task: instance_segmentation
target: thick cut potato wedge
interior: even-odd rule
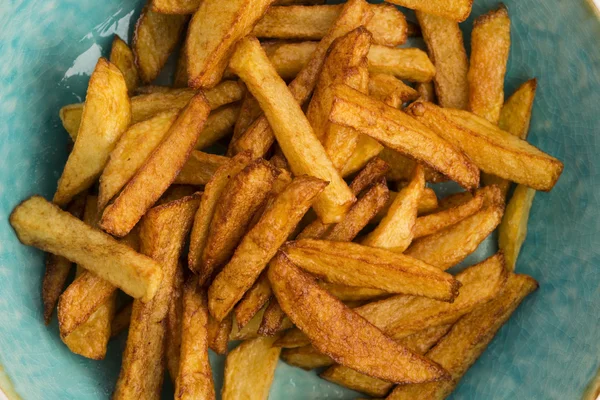
[[[507,9],[503,4],[497,9],[477,18],[474,23],[471,39],[471,51],[470,66],[468,74],[469,88],[469,110],[494,124],[498,123],[504,100],[504,81],[510,46],[510,20]]]
[[[182,337],[182,327],[184,315],[183,305],[184,279],[184,267],[180,260],[176,271],[171,298],[168,309],[166,319],[165,346],[165,356],[166,366],[172,382],[176,384],[177,377],[179,373]]]
[[[297,367],[307,370],[311,370],[317,368],[326,367],[335,363],[329,356],[323,354],[309,344],[305,346],[294,348],[283,348],[281,354],[281,359],[288,364]]]
[[[247,84],[248,88],[257,99],[265,112],[279,145],[288,161],[293,172],[297,176],[306,174],[330,182],[321,194],[314,205],[315,210],[323,222],[328,223],[338,222],[348,210],[355,200],[354,196],[329,159],[323,147],[319,142],[295,97],[276,73],[267,58],[258,41],[254,38],[246,38],[239,43],[236,51],[231,61],[230,66],[241,78]]]
[[[208,332],[209,344],[209,348],[218,354],[222,355],[227,353],[227,345],[232,332],[233,322],[232,314],[229,315],[220,322],[215,319],[209,314]]]
[[[198,287],[196,277],[185,283],[183,298],[183,314],[181,330],[181,351],[179,369],[179,373],[177,377],[175,391],[175,399],[203,399],[208,400],[215,399],[215,391],[208,353],[208,312],[205,292]]]
[[[212,178],[218,169],[230,160],[226,157],[202,152],[193,149],[187,161],[175,179],[174,184],[191,185],[197,186],[206,185]]]
[[[113,398],[120,399],[142,398],[147,399],[158,399],[163,379],[165,352],[166,319],[176,280],[179,258],[192,223],[194,215],[199,205],[199,195],[194,195],[153,208],[145,215],[141,224],[140,235],[141,251],[160,263],[164,276],[156,295],[151,301],[144,303],[134,300],[130,327],[120,373]]]
[[[507,205],[505,214],[499,228],[499,236],[498,240],[499,248],[505,254],[507,269],[514,271],[521,247],[525,240],[527,233],[527,226],[529,217],[529,213],[535,196],[535,190],[519,184],[515,189],[511,198]]]
[[[408,107],[408,112],[431,129],[441,137],[459,148],[484,172],[490,173],[509,180],[529,186],[537,190],[549,191],[556,183],[563,169],[563,164],[558,160],[524,141],[500,129],[484,119],[466,111],[440,108],[431,103],[418,101]]]
[[[234,312],[237,325],[238,328],[242,328],[248,324],[249,322],[269,300],[272,294],[270,283],[268,279],[266,271],[264,271],[250,289],[246,292],[241,300],[236,306]]]
[[[66,205],[75,195],[90,187],[100,175],[108,160],[110,154],[120,137],[129,125],[131,118],[131,109],[125,81],[119,69],[104,58],[100,58],[90,79],[84,107],[82,113],[81,122],[73,150],[70,154],[60,179],[53,201],[60,206]]]
[[[411,9],[418,10],[423,12],[440,16],[461,22],[467,19],[471,12],[473,0],[391,0],[388,2],[395,4]]]
[[[373,247],[383,248],[400,253],[404,252],[413,240],[413,228],[417,218],[419,201],[425,188],[425,180],[423,167],[417,164],[414,169],[412,177],[408,185],[401,190],[392,203],[386,215],[379,223],[375,229],[362,240],[362,244]]]
[[[329,120],[340,125],[351,127],[366,135],[368,135],[400,153],[408,155],[421,162],[428,165],[457,182],[462,186],[469,189],[477,188],[479,181],[479,172],[476,166],[461,152],[451,144],[442,139],[425,125],[399,110],[390,107],[345,85],[336,85],[331,87],[331,93],[333,104]]]
[[[135,59],[142,81],[146,83],[153,81],[159,74],[179,41],[184,28],[188,19],[188,15],[169,15],[160,13],[146,7],[137,21],[133,41],[133,51]]]
[[[416,14],[424,40],[427,45],[429,57],[435,66],[436,74],[434,78],[436,94],[440,106],[448,108],[466,109],[469,101],[469,83],[467,77],[469,66],[464,44],[462,33],[456,21],[442,17],[418,11]]]
[[[268,305],[265,309],[261,323],[257,332],[258,336],[273,336],[286,328],[284,323],[286,316],[278,302],[273,295]]]
[[[295,179],[279,194],[254,226],[243,238],[229,262],[217,276],[210,287],[208,293],[210,313],[213,317],[220,320],[227,315],[248,289],[252,286],[268,263],[295,228],[320,192],[325,188],[326,183],[318,179],[304,176]],[[227,218],[231,219],[231,207],[223,209],[229,214]],[[217,211],[213,223],[217,220]]]
[[[252,32],[256,37],[263,38],[302,40],[320,40],[326,35],[342,11],[342,5],[322,5],[320,6],[299,6],[271,7],[265,15],[257,24]],[[373,34],[374,43],[387,46],[395,46],[405,43],[407,36],[407,24],[404,15],[394,6],[382,4],[372,5],[373,17],[364,27]]]
[[[369,71],[373,73],[385,73],[393,75],[399,79],[407,80],[417,82],[427,82],[432,80],[436,73],[436,68],[430,60],[425,52],[416,48],[394,48],[383,46],[373,46],[368,55]]]
[[[118,242],[107,234],[93,228],[39,196],[33,196],[16,207],[10,217],[10,222],[22,243],[27,245],[31,245],[54,254],[62,256],[82,266],[121,289],[133,297],[148,301],[154,297],[162,278],[161,268],[159,264],[151,259],[136,252],[126,245]]]
[[[239,399],[256,400],[263,400],[268,398],[270,389],[281,350],[280,348],[271,346],[277,337],[260,337],[245,341],[228,354],[225,363],[224,381],[221,395],[223,400],[235,400]]]
[[[450,274],[442,273],[436,268],[401,254],[348,242],[335,242],[307,239],[287,243],[281,250],[290,261],[316,276],[329,282],[359,287],[363,287],[383,290],[392,293],[404,293],[450,301],[457,295],[460,285]]]
[[[486,348],[502,325],[506,322],[525,297],[537,289],[538,283],[532,278],[528,276],[511,274],[504,290],[488,303],[480,306],[472,312],[457,322],[446,336],[442,338],[438,344],[427,352],[427,356],[438,362],[448,370],[452,376],[452,380],[442,383],[431,383],[415,385],[402,385],[397,387],[387,399],[402,400],[422,399],[441,400],[446,398],[454,389],[468,369],[473,364]]]
[[[224,3],[217,0],[207,0],[202,2],[200,6],[193,16],[189,26],[186,46],[189,86],[197,88],[209,88],[215,86],[221,79],[237,41],[250,33],[254,26],[262,17],[274,0],[231,0]]]
[[[201,150],[213,144],[232,133],[240,112],[240,107],[239,103],[234,103],[220,108],[211,112],[207,120],[204,128],[200,135],[195,147],[197,150]]]
[[[127,44],[117,35],[114,36],[109,60],[113,64],[120,70],[124,77],[128,91],[131,93],[138,87],[140,80],[139,73],[136,66],[134,54]]]
[[[283,254],[278,254],[270,264],[269,275],[273,290],[282,308],[293,322],[308,335],[315,348],[331,357],[337,362],[367,374],[394,382],[423,382],[447,379],[447,373],[437,365],[396,343],[368,322],[318,286],[315,280],[290,262]]]
[[[106,231],[116,236],[125,236],[175,180],[179,172],[188,159],[206,120],[210,109],[203,94],[199,92],[181,112],[162,141],[123,189],[114,202],[105,209],[99,226]]]
[[[409,181],[417,164],[414,160],[399,153],[389,148],[385,148],[379,155],[380,158],[390,165],[390,170],[386,176],[387,181]],[[438,172],[428,167],[424,167],[425,181],[435,183],[447,181],[446,177]]]
[[[389,74],[375,73],[371,73],[368,87],[370,96],[393,107],[399,108],[403,103],[418,99],[418,92],[414,89],[393,76]]]
[[[128,303],[116,312],[112,321],[111,326],[111,337],[115,337],[129,328],[132,312],[132,303]]]

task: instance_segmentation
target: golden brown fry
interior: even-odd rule
[[[400,79],[418,82],[428,82],[435,76],[436,72],[435,66],[432,63],[425,52],[416,48],[394,48],[383,46],[373,46],[369,52],[368,56],[369,66],[369,71],[373,73],[385,73],[393,75]]]
[[[471,11],[473,0],[389,0],[389,2],[395,4],[411,9],[417,10],[455,20],[461,22],[467,19]]]
[[[473,192],[463,191],[449,195],[445,197],[440,200],[438,206],[434,211],[437,212],[447,210],[451,208],[457,207],[466,203],[473,199]],[[494,188],[490,190],[495,190]]]
[[[183,304],[184,276],[184,267],[180,260],[177,268],[173,284],[173,289],[167,312],[166,321],[165,344],[165,356],[166,366],[172,381],[175,385],[179,371],[182,336]]]
[[[208,400],[215,399],[215,391],[208,353],[208,312],[205,292],[199,288],[195,277],[185,283],[183,298],[183,314],[181,330],[181,351],[179,369],[179,373],[177,377],[175,391],[175,399],[203,399]]]
[[[324,189],[326,183],[315,178],[305,176],[297,178],[288,185],[261,217],[257,224],[245,235],[230,261],[217,276],[208,290],[209,302],[209,308],[212,316],[219,320],[226,316],[244,294],[253,284],[267,264],[294,229],[320,192]],[[222,209],[229,214],[228,218],[231,219],[231,206]],[[216,213],[213,223],[218,220]]]
[[[146,304],[134,299],[130,327],[121,370],[113,398],[117,400],[135,398],[154,399],[159,398],[164,370],[166,319],[176,280],[179,257],[192,224],[193,217],[199,205],[199,195],[194,195],[153,208],[144,216],[140,231],[141,251],[159,263],[163,271],[163,278],[156,296]]]
[[[275,297],[273,295],[265,309],[261,323],[257,332],[259,336],[273,336],[282,330],[286,316]]]
[[[388,74],[378,73],[370,73],[369,87],[369,95],[393,107],[398,108],[404,103],[418,98],[418,92],[414,89],[393,76]]]
[[[198,8],[201,3],[201,0],[151,0],[150,3],[151,10],[158,13],[167,14],[191,14],[195,12]]]
[[[133,41],[133,52],[135,56],[135,61],[139,70],[140,76],[143,82],[147,83],[152,81],[158,76],[178,42],[188,19],[187,15],[170,15],[158,13],[146,7],[137,21]]]
[[[389,169],[389,165],[383,160],[377,157],[370,160],[358,174],[353,179],[349,186],[354,195],[358,196],[362,192],[385,176]]]
[[[213,144],[223,138],[232,133],[234,125],[238,118],[240,110],[240,104],[234,103],[220,108],[211,112],[207,120],[204,128],[200,135],[195,147],[197,150],[201,150]]]
[[[264,306],[253,316],[247,324],[240,328],[237,324],[237,321],[232,327],[229,338],[230,341],[237,340],[245,340],[254,338],[259,336],[257,332],[261,324],[264,313],[266,306]]]
[[[77,194],[90,187],[99,176],[107,162],[109,155],[121,135],[130,123],[131,115],[131,109],[125,81],[119,69],[104,58],[100,58],[90,79],[84,107],[82,112],[81,123],[73,149],[70,154],[60,179],[53,201],[58,205],[62,206],[66,204]]]
[[[293,172],[297,176],[306,174],[330,182],[317,200],[314,206],[316,212],[325,223],[330,223],[339,221],[355,200],[351,192],[327,156],[295,98],[273,69],[259,43],[255,38],[244,38],[239,44],[230,64],[231,68],[239,74],[263,108],[277,138],[278,143],[285,155]]]
[[[386,215],[379,223],[375,229],[362,240],[362,244],[369,246],[387,249],[400,253],[404,252],[413,240],[413,229],[417,217],[419,200],[425,187],[424,168],[417,164],[413,172],[412,177],[408,185],[400,191],[392,203]]]
[[[182,168],[174,181],[174,184],[195,185],[195,186],[206,185],[211,179],[219,168],[228,162],[229,158],[194,150],[190,153],[190,156]]]
[[[113,203],[105,208],[100,224],[101,228],[110,233],[117,236],[125,236],[175,180],[179,172],[188,159],[202,129],[210,110],[206,100],[200,91],[181,112],[162,142],[138,170]]]
[[[439,269],[421,262],[416,259],[382,249],[374,248],[348,242],[332,242],[309,239],[304,239],[287,243],[281,250],[291,262],[304,269],[314,275],[329,282],[352,286],[379,289],[392,293],[404,293],[450,301],[456,296],[460,285],[450,274],[440,273]]]
[[[197,192],[197,188],[193,186],[187,185],[177,185],[175,184],[170,186],[157,202],[155,206],[161,205],[173,201],[178,200],[184,197],[189,196]]]
[[[412,176],[414,169],[417,164],[414,160],[399,153],[389,148],[385,148],[379,155],[380,158],[390,165],[390,170],[386,176],[389,181],[408,181]],[[434,170],[428,167],[424,167],[425,179],[428,182],[435,182],[433,183],[443,182],[447,180],[445,176]]]
[[[189,26],[186,47],[189,81],[189,86],[197,88],[209,88],[215,86],[221,79],[237,41],[250,33],[255,25],[262,17],[274,0],[231,0],[226,3],[220,1],[209,0],[203,1],[193,16]]]
[[[222,393],[222,400],[229,400],[246,399],[249,400],[262,400],[268,398],[270,389],[281,350],[280,348],[271,346],[277,337],[259,337],[257,338],[245,341],[232,351],[228,355],[226,359]]]
[[[418,121],[399,110],[387,106],[345,85],[332,86],[333,105],[330,116],[330,121],[342,125],[351,127],[382,142],[385,146],[412,157],[428,165],[459,183],[463,187],[471,189],[477,187],[479,182],[479,172],[469,159],[452,145],[444,140],[422,123]]]
[[[283,348],[281,354],[281,359],[290,365],[298,367],[307,370],[311,370],[317,368],[329,366],[335,362],[328,356],[321,353],[310,344],[305,346],[294,348]]]
[[[466,111],[440,108],[430,103],[424,102],[414,102],[407,111],[433,130],[443,138],[459,148],[483,171],[529,186],[537,190],[549,191],[556,183],[563,169],[563,164],[558,160],[524,141],[500,129],[484,119]]]
[[[256,119],[262,115],[262,111],[258,102],[250,92],[246,91],[238,119],[235,125],[233,135],[228,150],[228,155],[234,154],[234,143]],[[265,49],[267,48],[265,43]]]
[[[342,301],[357,301],[372,300],[389,296],[391,293],[377,289],[361,287],[356,287],[338,284],[335,284],[324,281],[319,281],[319,285],[335,297]]]
[[[419,201],[418,208],[418,215],[420,216],[438,210],[438,202],[437,197],[434,191],[430,188],[426,188],[423,192]],[[388,211],[396,197],[398,193],[393,191],[389,191],[389,199],[386,205],[379,212],[374,218],[374,222],[380,221],[386,216]]]
[[[134,54],[127,44],[117,35],[114,36],[109,60],[113,64],[120,70],[124,77],[128,91],[131,93],[136,89],[140,82],[140,78],[135,61]]]
[[[227,351],[227,347],[230,336],[232,332],[233,322],[232,314],[230,314],[220,322],[219,322],[209,315],[208,330],[209,348],[218,354],[225,354]]]
[[[510,46],[510,20],[506,6],[501,4],[499,8],[477,18],[474,23],[471,39],[471,50],[470,67],[468,72],[469,92],[469,110],[494,124],[498,123],[504,100],[504,81]]]
[[[469,101],[469,83],[467,77],[469,67],[462,34],[457,22],[446,18],[418,11],[416,14],[424,40],[427,45],[429,57],[435,66],[436,72],[434,79],[436,93],[440,106],[448,108],[466,109]]]
[[[292,264],[283,254],[279,254],[270,264],[269,275],[273,290],[282,308],[294,323],[309,336],[313,345],[320,351],[332,357],[335,361],[370,375],[395,382],[424,382],[448,378],[445,371],[433,363],[391,340],[380,331],[318,286],[315,280]]]
[[[538,283],[532,278],[528,276],[511,274],[503,291],[488,303],[480,306],[455,324],[447,335],[441,339],[439,343],[428,352],[427,356],[433,360],[438,362],[452,374],[452,380],[442,383],[431,383],[415,385],[406,385],[398,386],[388,398],[393,400],[412,399],[425,399],[439,400],[444,399],[451,393],[467,370],[483,352],[501,326],[505,323],[524,298],[537,289]]]
[[[251,156],[247,153],[241,153],[230,159],[217,170],[209,182],[206,184],[198,212],[196,215],[190,239],[190,248],[188,256],[188,267],[199,276],[199,284],[203,285],[205,281],[209,278],[209,274],[205,273],[202,268],[202,256],[210,230],[211,222],[222,194],[230,181],[251,162]]]
[[[438,102],[437,101],[434,87],[433,82],[422,82],[415,84],[415,88],[420,96],[418,97],[424,101],[428,101],[434,103]]]
[[[270,283],[268,279],[266,271],[263,272],[250,289],[246,292],[241,300],[236,306],[234,311],[237,325],[238,328],[243,328],[269,300],[272,294]]]
[[[519,184],[515,189],[511,198],[507,205],[505,214],[499,229],[499,235],[498,239],[499,249],[504,252],[506,260],[507,267],[510,271],[514,271],[516,263],[521,247],[525,240],[527,233],[527,225],[530,211],[535,195],[535,190]]]
[[[129,303],[123,307],[116,312],[113,318],[111,325],[111,337],[115,337],[129,328],[132,312],[132,303]]]

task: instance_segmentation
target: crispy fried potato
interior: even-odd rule
[[[513,193],[512,197],[508,203],[505,214],[499,228],[499,235],[498,239],[499,249],[505,253],[507,269],[514,271],[516,263],[521,247],[525,240],[527,233],[527,226],[529,217],[529,213],[535,196],[535,190],[522,185],[518,185]]]
[[[201,3],[201,0],[150,0],[150,9],[156,13],[167,14],[191,14],[195,12],[198,8]]]
[[[198,191],[196,187],[189,185],[184,185],[174,184],[169,187],[161,197],[155,204],[155,206],[159,206],[172,201],[178,200],[184,197],[192,195]]]
[[[393,76],[388,74],[378,73],[374,73],[370,75],[368,87],[370,96],[393,107],[398,108],[404,103],[418,98],[418,92],[414,89]]]
[[[369,71],[373,73],[385,73],[393,75],[399,79],[407,80],[417,82],[427,82],[432,80],[436,73],[436,68],[430,60],[425,52],[416,48],[395,48],[383,46],[373,46],[368,55]]]
[[[161,281],[162,275],[160,266],[153,260],[136,252],[127,246],[118,242],[107,234],[92,228],[70,214],[60,209],[39,196],[33,196],[15,208],[10,217],[10,222],[23,244],[32,245],[41,249],[64,257],[80,265],[112,283],[134,298],[141,298],[143,302],[150,300],[156,292]]]
[[[522,140],[498,128],[484,119],[466,111],[440,108],[430,103],[424,102],[414,102],[408,109],[413,116],[433,130],[443,138],[459,148],[483,171],[529,186],[537,190],[549,191],[556,183],[563,169],[563,165],[560,161]]]
[[[260,337],[245,341],[232,351],[228,355],[226,359],[222,393],[222,400],[235,400],[239,399],[258,400],[268,399],[269,392],[281,350],[281,348],[271,346],[277,337]]]
[[[418,208],[418,215],[421,216],[429,213],[434,211],[438,209],[438,202],[437,197],[434,191],[430,188],[425,188],[423,192],[419,201]],[[386,205],[379,212],[374,218],[373,221],[377,222],[382,220],[387,214],[389,209],[393,203],[398,193],[394,191],[389,191],[389,199]]]
[[[197,88],[209,88],[215,86],[221,79],[237,41],[250,33],[254,26],[262,17],[274,0],[232,0],[225,3],[213,0],[202,1],[200,6],[193,16],[189,26],[186,44],[186,51],[188,68],[189,86]]]
[[[369,76],[367,68],[367,56],[371,43],[371,34],[362,26],[333,41],[331,45],[321,71],[315,90],[308,107],[306,116],[312,127],[315,134],[321,141],[329,158],[336,169],[340,170],[345,164],[356,148],[359,133],[350,128],[342,127],[329,123],[328,117],[331,106],[330,99],[323,96],[329,86],[336,83],[345,84],[363,93],[367,93]]]
[[[188,159],[202,129],[210,110],[205,98],[200,91],[181,112],[158,147],[152,153],[124,188],[114,202],[105,209],[100,223],[100,227],[113,235],[120,236],[126,235],[147,211],[161,196],[175,180],[179,172]]]
[[[412,177],[408,185],[400,191],[392,203],[386,215],[379,223],[375,229],[371,232],[362,240],[362,244],[373,247],[383,248],[400,253],[404,252],[413,240],[413,229],[417,217],[419,200],[425,187],[424,168],[417,164],[413,172]]]
[[[104,58],[100,58],[91,77],[82,113],[81,122],[73,150],[70,154],[60,179],[53,201],[60,206],[67,204],[75,195],[90,187],[100,175],[108,160],[109,155],[119,138],[130,123],[131,115],[131,109],[125,81],[119,69]]]
[[[233,324],[232,314],[229,315],[220,322],[215,319],[209,314],[208,332],[209,344],[209,348],[218,354],[226,354],[229,337],[231,336]]]
[[[275,342],[274,345],[279,347],[286,348],[297,348],[305,346],[310,344],[311,342],[307,335],[297,327],[295,327],[285,332],[282,337]]]
[[[198,186],[207,184],[221,166],[228,162],[229,158],[194,150],[190,153],[190,156],[182,168],[174,181],[175,184],[193,185]]]
[[[143,82],[147,83],[152,81],[157,77],[175,48],[180,38],[188,18],[186,15],[169,15],[160,13],[146,7],[142,12],[136,24],[133,42],[133,51],[140,76]]]
[[[344,302],[347,301],[361,301],[378,299],[383,297],[387,297],[391,294],[382,290],[363,287],[356,287],[338,284],[335,284],[324,281],[318,281],[319,285],[335,297]]]
[[[185,284],[183,296],[183,314],[181,330],[181,351],[179,369],[179,373],[177,377],[175,391],[175,399],[204,399],[208,400],[215,399],[215,391],[208,353],[208,312],[205,292],[198,287],[195,276]]]
[[[386,147],[379,155],[380,158],[390,165],[390,170],[386,176],[389,181],[409,181],[417,164],[414,160],[401,154],[396,151]],[[447,180],[445,176],[434,170],[428,167],[424,167],[425,179],[428,182],[438,183],[439,182],[443,182]]]
[[[411,9],[422,11],[426,13],[437,15],[461,22],[467,19],[471,11],[473,0],[391,0],[388,2],[395,4]]]
[[[257,332],[261,324],[264,313],[266,306],[265,306],[259,310],[243,327],[239,327],[237,323],[238,322],[234,323],[229,337],[229,341],[238,340],[245,340],[255,338],[259,336]]]
[[[309,239],[305,239],[287,243],[281,250],[291,262],[322,279],[333,283],[384,290],[390,293],[405,293],[429,297],[442,300],[451,301],[457,294],[460,285],[450,274],[442,273],[436,268],[406,256],[381,249],[364,246],[354,243],[332,242]]]
[[[252,32],[256,37],[266,38],[302,40],[320,40],[326,35],[342,11],[342,5],[322,5],[320,6],[301,6],[271,7],[265,15],[257,24]],[[374,16],[365,26],[373,35],[374,43],[387,46],[395,46],[405,43],[407,36],[407,26],[405,17],[398,9],[391,5],[379,4],[370,6]]]
[[[468,72],[469,92],[469,110],[494,124],[498,123],[504,100],[504,81],[510,46],[510,20],[506,6],[502,4],[497,9],[477,18],[474,23],[471,39],[471,50],[470,67]]]
[[[136,89],[140,82],[140,79],[135,60],[134,54],[127,44],[117,35],[114,36],[109,60],[113,64],[120,70],[124,77],[128,91],[131,93]]]
[[[279,332],[284,329],[284,320],[286,319],[286,315],[281,308],[278,302],[273,295],[271,299],[265,310],[261,323],[257,332],[259,336],[274,336]]]
[[[262,115],[262,111],[258,102],[250,92],[246,91],[238,118],[235,125],[232,138],[228,148],[227,156],[234,154],[234,145],[237,140],[256,119]],[[265,49],[267,48],[265,43]]]
[[[304,105],[310,96],[315,86],[329,47],[333,41],[354,29],[369,22],[373,15],[370,5],[363,0],[349,0],[343,7],[340,15],[327,34],[316,46],[309,59],[289,86],[290,91],[293,97],[300,105]],[[237,141],[234,145],[236,152],[251,150],[255,156],[262,156],[268,151],[275,139],[267,118],[263,115],[256,120],[250,127]],[[278,141],[281,147],[281,141],[278,137]]]
[[[324,189],[326,183],[315,178],[305,176],[294,179],[274,201],[261,217],[258,222],[243,238],[229,262],[217,276],[208,290],[209,308],[212,316],[219,320],[226,316],[257,279],[267,264],[294,229],[320,192]],[[231,207],[222,208],[228,215],[231,220]],[[218,209],[212,222],[217,221]]]
[[[123,354],[123,362],[113,398],[117,400],[134,398],[155,399],[159,397],[164,371],[166,319],[176,280],[179,258],[192,223],[194,215],[199,205],[199,195],[194,195],[153,208],[145,215],[141,225],[140,233],[141,251],[159,263],[163,271],[163,278],[156,296],[146,304],[134,299],[130,327],[125,350]]]
[[[473,199],[473,192],[463,191],[446,196],[439,201],[438,205],[434,211],[437,212],[447,210],[451,208],[457,207],[466,203]],[[488,190],[496,190],[494,189],[485,189]]]
[[[434,103],[438,102],[437,101],[434,87],[433,82],[422,82],[415,84],[415,88],[420,96],[418,97],[424,101],[428,101]]]
[[[258,100],[272,126],[278,142],[286,157],[294,174],[298,176],[305,174],[330,182],[317,200],[313,207],[323,222],[330,223],[339,221],[355,200],[351,192],[327,156],[295,98],[282,80],[277,75],[267,58],[258,41],[254,38],[246,38],[240,42],[230,64],[231,68],[238,73],[249,89]]]
[[[351,156],[342,170],[341,173],[343,177],[353,174],[365,166],[370,160],[379,155],[384,148],[379,142],[367,135],[361,134],[358,140],[355,151]]]
[[[168,308],[166,319],[165,346],[165,356],[166,366],[172,381],[175,385],[179,372],[180,359],[181,353],[182,331],[183,309],[184,273],[184,265],[179,261],[174,280],[172,293]]]
[[[115,337],[129,328],[132,312],[132,303],[128,303],[116,312],[113,318],[111,325],[111,337]]]
[[[190,248],[188,256],[188,267],[199,276],[199,284],[203,285],[210,276],[210,272],[202,270],[202,256],[210,230],[211,223],[222,194],[230,181],[251,162],[251,156],[247,153],[241,153],[227,161],[224,165],[217,169],[210,181],[206,184],[198,212],[196,215],[190,239]]]
[[[528,276],[511,274],[504,290],[487,304],[482,305],[456,323],[447,335],[441,339],[437,345],[427,352],[427,356],[438,362],[452,374],[452,380],[442,383],[431,383],[415,385],[402,385],[397,387],[388,398],[393,400],[410,399],[445,399],[454,389],[468,369],[482,353],[500,328],[504,324],[526,296],[537,289],[538,283],[532,278]]]
[[[243,297],[234,309],[235,317],[238,328],[243,328],[269,300],[272,294],[270,283],[268,279],[266,271],[263,271],[251,288],[245,293]]]
[[[345,85],[332,86],[331,94],[334,98],[329,121],[353,128],[364,134],[371,136],[385,145],[397,151],[410,156],[428,165],[459,183],[463,187],[471,189],[477,187],[479,182],[479,172],[469,159],[452,145],[441,138],[422,123],[410,117],[401,111],[385,105]]]
[[[195,147],[197,150],[201,150],[213,144],[223,138],[232,133],[234,125],[239,115],[240,109],[240,104],[234,103],[220,108],[211,112],[197,142]]]
[[[469,67],[462,34],[457,22],[446,18],[418,11],[416,13],[424,40],[427,45],[429,57],[435,66],[436,72],[434,79],[436,93],[440,106],[448,108],[466,109],[469,101],[469,83],[467,77]]]
[[[67,105],[62,107],[59,112],[59,116],[63,125],[63,126],[68,133],[73,142],[75,142],[81,122],[82,115],[83,109],[83,104],[78,103]]]
[[[328,356],[321,353],[310,344],[305,346],[294,348],[283,348],[281,354],[281,359],[290,365],[307,370],[329,366],[335,362]]]
[[[377,157],[375,157],[368,162],[364,167],[353,179],[349,186],[355,196],[358,196],[362,192],[383,178],[389,170],[389,165],[383,160]]]
[[[435,364],[391,340],[380,331],[318,286],[315,280],[292,264],[283,254],[278,254],[270,264],[269,277],[274,292],[282,308],[294,323],[308,335],[315,348],[331,357],[336,361],[364,373],[383,379],[387,379],[394,382],[423,382],[443,379],[447,379],[447,373]]]

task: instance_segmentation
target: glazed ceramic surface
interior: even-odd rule
[[[505,0],[512,20],[512,47],[506,82],[507,95],[528,78],[538,77],[538,89],[529,138],[532,143],[565,162],[564,175],[551,193],[537,193],[529,221],[529,232],[516,269],[537,278],[542,287],[527,298],[459,385],[452,399],[578,399],[597,370],[600,352],[600,161],[600,23],[586,0]],[[43,325],[40,291],[44,265],[41,251],[20,245],[7,221],[10,211],[21,201],[36,192],[50,198],[67,157],[68,136],[59,121],[58,109],[65,104],[83,101],[89,76],[99,56],[107,56],[114,33],[129,41],[134,23],[143,4],[139,1],[97,0],[1,0],[0,21],[0,264],[0,385],[10,399],[104,399],[110,396],[118,375],[125,334],[111,343],[106,361],[91,361],[70,353],[59,339],[56,320],[48,327]],[[316,374],[296,369],[280,362],[271,391],[271,399],[351,399],[358,395],[317,378]],[[493,237],[467,263],[476,261],[496,250]],[[475,0],[474,17],[494,7],[497,1]],[[212,357],[216,383],[221,384],[223,358]],[[467,47],[472,18],[463,24]],[[171,398],[169,382],[165,388],[165,398]],[[161,79],[168,80],[168,70]]]

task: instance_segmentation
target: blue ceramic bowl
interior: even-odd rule
[[[542,287],[525,301],[464,378],[452,398],[457,399],[580,399],[588,382],[596,375],[600,352],[600,211],[600,164],[596,161],[600,153],[600,25],[591,5],[584,0],[505,0],[512,19],[512,48],[506,83],[507,95],[528,78],[538,77],[538,91],[529,138],[533,144],[564,161],[565,172],[552,193],[538,193],[531,214],[528,237],[516,268],[536,278]],[[8,215],[15,205],[35,192],[51,198],[67,156],[68,136],[57,117],[60,106],[84,100],[88,78],[99,56],[108,54],[114,33],[128,40],[142,5],[142,1],[94,0],[3,0],[0,15],[0,118],[2,128],[0,142],[0,386],[11,399],[100,399],[109,397],[119,371],[124,338],[111,342],[106,361],[90,361],[70,353],[60,340],[55,320],[48,328],[42,322],[40,289],[44,266],[42,252],[20,245],[8,223]],[[270,398],[302,399],[353,398],[358,394],[325,382],[313,374],[279,363]],[[496,0],[475,0],[474,17],[496,6]],[[216,380],[220,385],[223,358],[212,357]],[[493,251],[493,241],[489,241],[474,258]],[[467,46],[472,18],[464,24]],[[165,398],[169,398],[170,387],[165,387]]]

